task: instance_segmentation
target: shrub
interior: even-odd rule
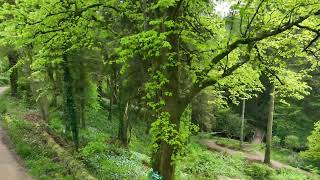
[[[0,84],[1,86],[9,84],[9,79],[6,77],[4,77],[0,76]]]
[[[284,144],[286,148],[294,150],[294,149],[298,149],[300,148],[300,144],[299,139],[298,137],[293,135],[288,135],[290,136],[286,136],[284,140]]]
[[[281,138],[277,136],[273,136],[272,140],[272,144],[273,146],[280,147],[281,142]]]
[[[268,166],[261,164],[254,163],[250,164],[246,167],[245,172],[246,174],[254,179],[264,180],[265,179],[270,179],[271,176],[274,175],[275,171],[276,170],[274,170]]]

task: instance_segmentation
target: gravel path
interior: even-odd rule
[[[0,180],[31,180],[31,179],[26,173],[21,163],[19,163],[17,155],[9,149],[6,142],[7,142],[8,138],[7,138],[5,133],[1,127],[0,125]],[[7,88],[5,87],[0,87],[0,95],[2,95]]]

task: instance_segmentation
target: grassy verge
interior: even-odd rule
[[[6,131],[9,137],[16,152],[24,161],[29,174],[38,179],[72,179],[72,174],[68,170],[65,165],[60,162],[54,151],[47,146],[44,139],[42,138],[41,133],[38,128],[34,126],[31,122],[26,121],[23,117],[25,113],[29,111],[23,104],[19,103],[12,99],[6,96],[2,96],[0,99],[1,103],[1,109],[2,113],[5,112],[5,115],[2,115],[2,126]]]

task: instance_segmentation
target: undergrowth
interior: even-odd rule
[[[73,154],[74,158],[82,162],[90,172],[99,179],[117,180],[128,179],[148,179],[148,175],[151,171],[150,158],[150,140],[145,128],[139,120],[133,121],[133,130],[131,133],[131,141],[129,145],[129,149],[122,146],[114,136],[117,132],[118,123],[116,114],[111,121],[107,121],[107,114],[100,110],[95,112],[88,112],[87,117],[86,128],[81,130],[81,146],[78,152]],[[272,180],[306,180],[310,178],[300,172],[286,169],[279,170],[275,170],[265,165],[247,162],[241,155],[233,156],[227,154],[209,151],[207,148],[197,143],[199,136],[191,138],[189,143],[183,153],[175,158],[177,166],[176,179],[181,180],[201,180],[235,178],[247,180],[265,179]],[[37,129],[31,122],[24,120],[25,113],[35,112],[35,110],[29,109],[23,103],[5,96],[0,98],[1,106],[0,110],[6,114],[4,124],[17,152],[23,159],[30,174],[38,179],[74,179],[68,169],[68,165],[62,163],[53,151],[48,147]],[[49,127],[56,136],[71,144],[71,140],[65,132],[61,113],[55,110],[51,115]],[[238,141],[230,141],[220,138],[219,143],[229,147],[234,147],[238,145]]]

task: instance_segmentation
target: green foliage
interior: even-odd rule
[[[295,170],[283,169],[279,169],[281,170],[277,170],[277,173],[272,175],[270,179],[273,180],[282,180],[286,179],[291,180],[308,180],[312,179],[310,178],[306,175],[298,172]]]
[[[272,145],[276,147],[280,147],[281,143],[281,138],[277,136],[273,136],[272,139]]]
[[[285,137],[284,142],[284,146],[289,149],[299,149],[301,146],[300,142],[299,137],[292,135],[288,135],[290,136]]]
[[[212,129],[217,132],[218,132],[226,137],[232,138],[237,138],[240,136],[241,120],[239,114],[236,114],[230,110],[226,110],[224,111],[220,111],[216,113],[217,118],[216,119],[216,128]],[[251,131],[247,125],[245,125],[244,130],[244,136],[248,135],[250,132]]]
[[[271,176],[275,174],[275,170],[274,170],[266,165],[262,164],[253,163],[246,166],[245,171],[246,174],[254,179],[265,180],[270,179]]]
[[[320,128],[320,122],[317,122],[313,131],[312,130],[312,134],[308,137],[308,142],[309,148],[305,153],[305,155],[309,157],[313,157],[316,160],[320,160]]]
[[[245,162],[242,157],[238,156],[232,156],[225,155],[218,153],[213,153],[209,151],[197,144],[192,142],[187,145],[187,156],[178,157],[177,159],[178,171],[177,176],[178,174],[179,179],[214,179],[219,176],[234,177],[247,177],[242,171],[243,166],[244,168]]]
[[[124,149],[123,149],[116,145],[106,145],[106,139],[102,140],[98,140],[91,142],[81,149],[79,154],[79,158],[83,159],[88,168],[100,179],[104,179],[108,178],[113,179],[138,179],[144,177],[146,177],[149,170],[149,168],[144,166],[141,162],[145,160],[145,157],[140,155],[139,153],[132,153]]]
[[[2,77],[0,74],[0,86],[3,86],[9,84],[9,79],[6,77]]]
[[[306,162],[298,153],[290,149],[278,147],[274,147],[271,154],[272,159],[276,160],[294,167],[305,169],[310,163]]]
[[[66,168],[62,165],[53,161],[49,158],[48,157],[40,156],[40,157],[36,159],[32,159],[27,161],[26,164],[27,167],[32,167],[29,173],[38,179],[51,179],[50,177],[51,176],[55,177],[53,178],[52,179],[60,179],[71,180],[73,179],[72,176],[64,176],[59,174],[64,171],[65,171],[64,168]]]
[[[320,126],[320,121],[316,123],[315,126],[314,130],[313,130],[311,135],[308,138],[308,150],[302,153],[302,155],[309,158],[314,161],[319,162],[320,160]]]
[[[307,138],[310,134],[311,130],[313,129],[313,125],[317,119],[318,115],[320,115],[318,112],[318,108],[316,105],[318,98],[313,96],[318,92],[312,92],[312,96],[307,96],[305,100],[301,101],[289,101],[290,106],[281,104],[279,104],[275,110],[274,131],[274,135],[278,136],[282,139],[289,135],[295,135],[299,137],[302,149],[306,147],[307,143]],[[316,86],[312,86],[313,89],[317,88]]]
[[[7,114],[4,118],[4,125],[15,147],[17,154],[21,156],[25,161],[26,166],[31,175],[39,179],[72,179],[72,175],[68,173],[68,169],[65,164],[61,163],[56,157],[54,153],[51,149],[47,147],[40,135],[30,122],[14,119]]]

